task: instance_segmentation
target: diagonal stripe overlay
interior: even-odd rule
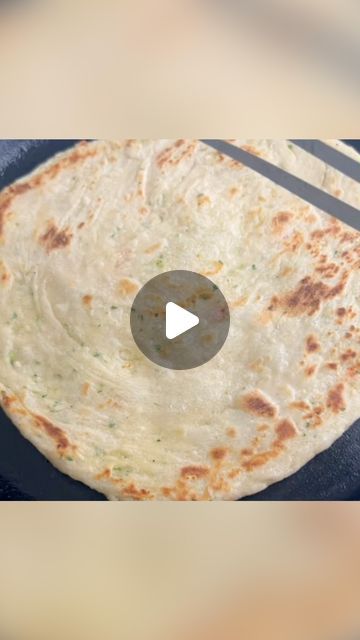
[[[316,207],[348,224],[357,230],[360,230],[360,210],[327,193],[316,187],[259,157],[254,155],[223,140],[217,139],[203,139],[202,142],[240,162],[282,187]]]
[[[360,183],[360,163],[354,159],[344,154],[339,150],[328,145],[319,140],[303,140],[293,139],[291,142],[344,174]]]

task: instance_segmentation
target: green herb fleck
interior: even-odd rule
[[[155,345],[155,350],[158,352],[162,351],[161,350],[161,345]]]
[[[112,468],[112,472],[114,472],[117,474],[125,475],[131,472],[131,467],[129,466],[115,466]]]
[[[309,420],[307,423],[306,421],[305,427],[308,428],[309,428],[311,424]]]
[[[118,306],[114,305],[112,305],[111,308],[111,310],[117,310],[118,308]]]
[[[289,143],[288,146],[288,147],[291,151],[293,148],[293,144]]]
[[[160,254],[158,258],[155,263],[158,268],[163,268],[164,266],[164,258],[163,254]]]
[[[114,428],[116,427],[116,423],[112,421],[111,420],[108,424],[109,429],[110,428]]]
[[[47,396],[46,392],[45,394],[43,394],[42,393],[41,398],[46,398]]]
[[[73,458],[69,456],[66,456],[66,460],[72,462],[73,460]]]
[[[16,320],[18,317],[17,313],[15,311],[12,316],[11,320]]]
[[[252,264],[252,270],[256,270],[256,268],[257,268],[255,264]]]
[[[15,352],[12,351],[9,355],[9,360],[11,365],[13,366],[16,360],[16,356]]]
[[[92,355],[96,358],[97,358],[101,357],[101,353],[100,352],[96,352]]]
[[[159,439],[156,440],[157,443],[160,443],[161,441],[160,437]]]

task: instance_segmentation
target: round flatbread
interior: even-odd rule
[[[158,499],[191,500],[233,499],[256,492],[294,472],[342,434],[360,415],[359,293],[360,233],[196,140],[131,141],[82,143],[53,159],[0,193],[0,395],[2,406],[20,430],[58,469],[104,493],[110,499]],[[152,363],[137,348],[130,330],[130,307],[141,286],[161,272],[184,269],[205,275],[219,287],[228,302],[231,316],[229,335],[220,352],[205,365],[191,370],[171,370]],[[317,184],[359,207],[360,185],[283,141],[234,141]]]

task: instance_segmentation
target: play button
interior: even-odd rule
[[[199,324],[199,318],[195,315],[172,302],[166,303],[166,337],[169,339],[173,339],[191,329]]]
[[[228,334],[230,321],[228,305],[218,286],[206,277],[192,271],[178,270],[163,273],[151,279],[139,291],[132,305],[130,316],[130,326],[135,343],[144,355],[155,364],[172,369],[190,369],[204,364],[216,355],[223,345]]]

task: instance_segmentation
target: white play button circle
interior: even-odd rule
[[[190,369],[203,365],[216,355],[223,345],[228,334],[230,322],[228,305],[218,286],[203,275],[184,270],[175,270],[157,275],[147,282],[136,295],[130,311],[130,326],[135,343],[144,355],[155,364],[169,369],[180,370]]]
[[[171,340],[191,329],[199,324],[199,317],[176,304],[172,302],[166,303],[166,338]]]

